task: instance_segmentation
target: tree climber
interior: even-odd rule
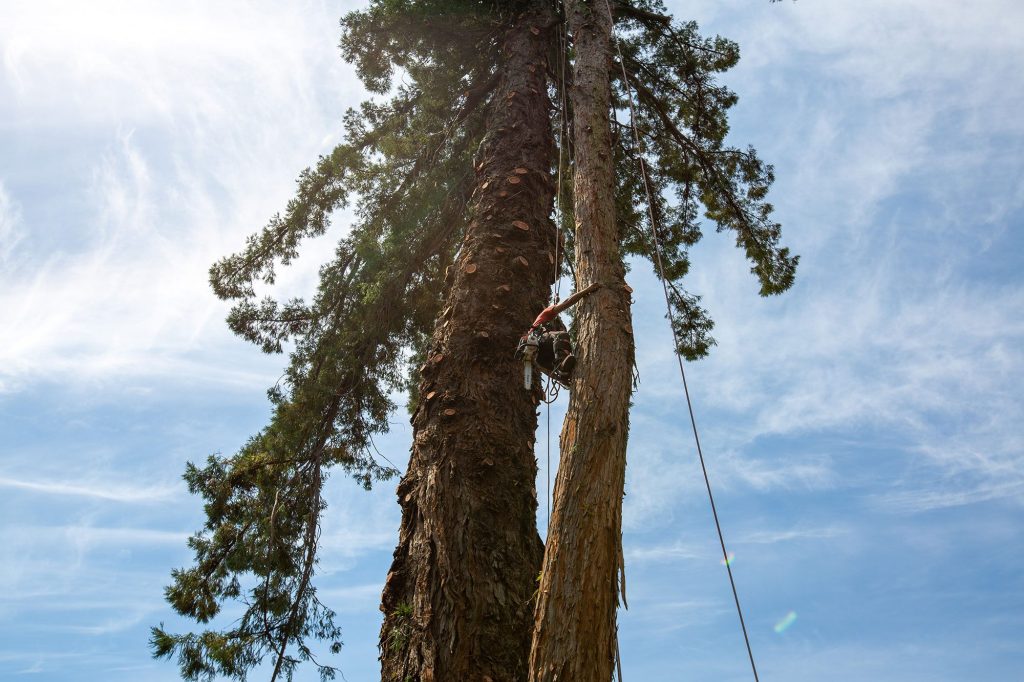
[[[523,337],[524,341],[532,334],[536,334],[538,338],[538,347],[536,355],[536,363],[542,370],[556,381],[564,385],[568,383],[576,363],[569,334],[563,322],[553,310],[554,306],[550,306],[539,314],[527,334]]]
[[[556,303],[544,309],[536,318],[531,326],[521,337],[516,353],[516,357],[523,357],[529,367],[534,361],[547,375],[566,388],[577,360],[572,352],[572,344],[566,327],[557,315],[599,288],[600,284],[594,283],[560,303]],[[531,381],[528,368],[525,381],[528,389]]]

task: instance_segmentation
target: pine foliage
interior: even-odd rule
[[[728,111],[739,100],[733,92],[715,81],[717,75],[733,67],[739,60],[739,46],[723,37],[703,38],[695,21],[677,25],[665,14],[662,0],[637,0],[631,4],[617,3],[616,8],[623,62],[612,69],[619,121],[616,155],[618,186],[618,207],[627,252],[652,258],[653,230],[645,211],[644,174],[656,200],[653,213],[659,225],[666,278],[675,315],[679,351],[690,361],[707,355],[715,340],[709,335],[714,323],[700,304],[700,297],[686,291],[681,282],[690,269],[689,249],[701,239],[703,217],[715,225],[718,232],[730,230],[752,265],[763,296],[782,293],[793,285],[798,258],[779,245],[782,227],[772,219],[773,206],[765,199],[774,178],[773,167],[761,161],[753,147],[742,149],[727,145]],[[638,150],[631,130],[625,128],[629,120],[629,96],[622,75],[623,66],[633,92],[642,149]],[[637,172],[636,158],[642,159],[642,172]]]

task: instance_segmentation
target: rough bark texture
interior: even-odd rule
[[[569,407],[561,436],[561,460],[554,493],[554,509],[545,552],[530,662],[530,681],[605,682],[611,679],[615,649],[618,572],[621,566],[621,512],[634,352],[629,292],[626,288],[613,200],[613,176],[609,114],[610,96],[609,74],[612,19],[607,0],[566,0],[567,22],[575,44],[574,84],[570,92],[574,109],[576,250],[577,289],[595,282],[605,285],[577,307],[577,362]]]
[[[555,185],[550,173],[553,155],[545,61],[555,20],[546,2],[536,0],[505,36],[503,71],[489,121],[488,132],[477,159],[477,175],[468,233],[449,275],[450,292],[421,375],[419,405],[413,417],[414,441],[409,469],[398,487],[402,516],[400,539],[381,599],[385,618],[380,640],[382,679],[387,682],[524,681],[530,645],[532,601],[543,550],[536,528],[535,399],[522,386],[522,365],[512,357],[519,337],[548,299],[553,278],[555,228],[550,219]]]

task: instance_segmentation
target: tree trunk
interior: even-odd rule
[[[536,528],[535,398],[522,385],[522,364],[513,358],[518,338],[547,301],[553,280],[555,228],[551,218],[554,188],[551,172],[553,155],[546,59],[555,18],[547,1],[535,0],[504,37],[502,73],[489,116],[488,131],[477,158],[476,183],[466,237],[449,274],[450,291],[421,374],[419,404],[412,419],[414,440],[409,468],[397,489],[402,512],[399,544],[384,589],[381,607],[385,617],[379,641],[384,682],[525,681],[530,642],[531,606],[543,550]]]
[[[530,681],[605,682],[612,678],[616,640],[617,578],[621,563],[621,514],[634,350],[631,322],[629,290],[625,288],[624,271],[615,216],[609,111],[612,18],[607,0],[565,0],[567,22],[575,44],[574,84],[570,92],[574,109],[576,250],[577,289],[595,282],[605,285],[577,307],[577,362],[568,410],[561,435],[561,459],[554,492],[554,508],[544,557],[530,661]]]

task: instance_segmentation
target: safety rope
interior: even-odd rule
[[[559,34],[559,74],[560,122],[558,134],[558,165],[556,177],[556,189],[555,204],[556,218],[554,266],[555,289],[554,303],[558,303],[559,299],[561,282],[560,261],[560,248],[562,225],[564,221],[564,214],[562,208],[562,179],[565,155],[564,142],[567,135],[565,81],[565,68],[567,43],[565,24],[563,20]]]
[[[561,275],[561,257],[560,248],[562,237],[562,226],[564,222],[564,214],[562,206],[562,197],[563,171],[565,163],[565,145],[568,135],[568,131],[565,83],[567,39],[565,22],[561,21],[559,33],[559,81],[558,86],[560,110],[560,120],[557,143],[558,149],[558,164],[556,176],[555,215],[555,241],[553,265],[554,290],[553,303],[558,304],[560,295]],[[550,528],[551,512],[551,404],[558,398],[559,386],[551,377],[546,377],[545,394],[546,414],[546,503],[548,524]]]
[[[627,73],[620,42],[613,28],[612,33],[621,68],[629,104],[630,122],[633,134],[637,157],[647,201],[647,211],[652,230],[657,269],[662,285],[665,302],[674,342],[674,349],[684,389],[692,429],[714,520],[741,628],[755,682],[760,682],[732,570],[717,510],[701,445],[686,377],[683,360],[679,350],[680,341],[677,335],[674,315],[663,265],[660,233],[654,211],[654,201],[649,181],[647,168],[643,156],[643,144],[637,125],[633,89]],[[612,11],[610,0],[606,0],[610,15]]]

